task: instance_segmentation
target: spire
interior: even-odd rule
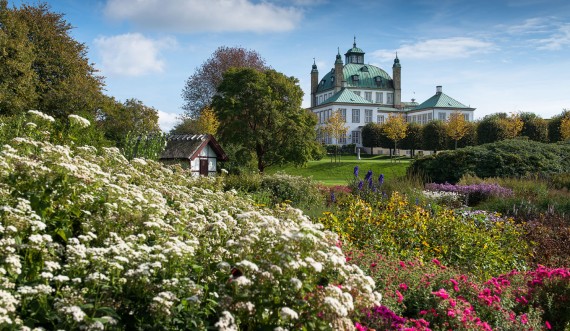
[[[396,51],[396,58],[395,56],[393,67],[400,67],[400,65],[401,67],[400,62]]]
[[[318,72],[318,71],[315,58],[313,58],[314,62],[312,66],[312,72]]]
[[[356,38],[354,35],[354,38],[353,47],[356,48]]]
[[[341,48],[337,47],[337,52],[336,59],[335,63],[341,63],[342,65],[342,59],[340,53],[340,49]]]

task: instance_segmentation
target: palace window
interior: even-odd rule
[[[360,110],[358,109],[352,109],[352,123],[360,123]]]
[[[384,123],[384,115],[377,115],[377,123],[382,124]]]
[[[365,92],[365,99],[369,101],[372,101],[372,92]]]
[[[383,103],[383,93],[381,92],[376,92],[376,103]]]
[[[371,109],[365,109],[365,123],[371,123],[372,121],[372,116],[373,110]]]
[[[393,93],[387,93],[387,104],[393,104]]]
[[[352,131],[352,143],[355,144],[360,144],[360,131]]]
[[[346,122],[346,109],[339,109],[338,111],[340,112],[342,121],[345,122]]]
[[[438,120],[440,120],[445,121],[446,119],[446,113],[442,112],[438,112]]]

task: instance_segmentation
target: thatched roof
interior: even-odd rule
[[[204,134],[202,135],[171,135],[167,137],[167,145],[165,149],[162,153],[160,159],[186,159],[191,160],[198,156],[204,147],[208,145],[214,150],[219,160],[223,161],[227,160],[227,156],[219,144],[211,135]]]

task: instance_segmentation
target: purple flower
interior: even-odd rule
[[[368,182],[368,187],[371,189],[373,186],[373,181],[371,176],[367,178]]]
[[[336,198],[333,190],[332,192],[331,190],[330,195],[330,199],[332,203],[336,202]]]
[[[363,186],[363,181],[361,180],[358,185],[358,189],[361,190]]]
[[[372,170],[368,170],[368,171],[365,177],[365,180],[367,180],[371,179],[373,173]]]
[[[359,171],[359,167],[358,165],[354,167],[354,176],[357,177],[358,177]]]
[[[384,175],[382,174],[380,174],[379,178],[378,176],[378,181],[380,185],[382,185],[384,181]]]

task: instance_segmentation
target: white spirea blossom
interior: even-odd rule
[[[80,116],[73,114],[69,114],[68,117],[71,124],[74,125],[78,126],[82,128],[86,128],[86,127],[90,126],[90,121]]]
[[[53,117],[42,112],[35,110],[29,110],[28,113],[44,120],[46,120],[50,122],[54,122],[55,120]]]
[[[233,316],[230,312],[226,311],[223,311],[218,322],[214,325],[219,328],[217,329],[220,331],[238,331],[238,328],[235,324],[235,320]]]
[[[71,317],[74,321],[79,322],[83,321],[85,319],[86,315],[79,306],[68,306],[66,307],[62,307],[60,310]]]
[[[287,320],[295,320],[299,318],[298,313],[293,310],[290,308],[286,307],[282,307],[280,310],[279,314],[282,319]]]

